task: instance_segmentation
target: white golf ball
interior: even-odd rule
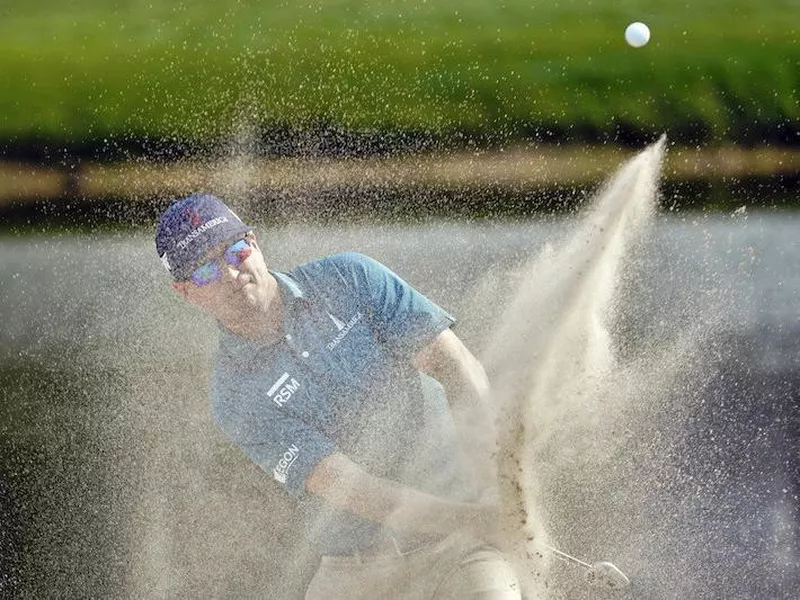
[[[638,48],[647,44],[650,38],[650,30],[646,24],[639,22],[629,24],[625,31],[625,39],[630,46]]]

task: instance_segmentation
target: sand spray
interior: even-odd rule
[[[607,394],[609,381],[619,382],[619,366],[615,364],[614,343],[608,328],[617,307],[617,288],[630,249],[646,234],[655,214],[657,186],[665,145],[665,137],[624,164],[595,197],[563,240],[548,244],[523,270],[516,292],[492,336],[483,360],[492,378],[493,390],[499,411],[498,452],[499,492],[504,515],[503,529],[509,552],[517,562],[519,574],[529,597],[546,597],[551,586],[548,575],[550,559],[542,544],[551,543],[549,527],[554,513],[570,510],[548,496],[547,474],[575,467],[575,455],[599,452],[590,440],[592,430],[602,432],[615,415],[613,401],[624,402],[625,398]],[[590,432],[584,444],[574,444],[577,429]]]

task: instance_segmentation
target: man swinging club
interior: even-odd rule
[[[269,270],[258,237],[222,201],[211,195],[197,194],[172,202],[157,224],[156,245],[159,257],[172,276],[175,291],[218,321],[220,338],[211,383],[211,408],[216,423],[239,448],[295,501],[295,511],[322,560],[305,594],[308,599],[402,598],[519,600],[519,584],[509,561],[487,541],[497,535],[498,507],[481,499],[494,483],[488,450],[482,453],[484,465],[465,459],[466,450],[476,442],[459,435],[456,423],[469,414],[489,432],[494,422],[487,405],[488,381],[480,364],[451,330],[455,319],[384,266],[358,253],[342,253],[315,260],[285,272]]]

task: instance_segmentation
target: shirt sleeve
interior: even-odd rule
[[[364,255],[356,253],[344,253],[338,257],[352,273],[352,280],[363,305],[367,307],[371,323],[380,341],[395,354],[401,356],[409,356],[415,354],[433,340],[437,335],[451,326],[455,321],[454,317],[414,288],[392,271],[377,261]]]
[[[295,498],[306,494],[305,481],[317,464],[336,450],[335,444],[325,435],[296,417],[262,402],[253,402],[247,391],[248,385],[242,380],[237,386],[216,375],[212,385],[212,411],[215,421],[233,443],[287,492]]]

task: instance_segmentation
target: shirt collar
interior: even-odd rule
[[[288,274],[270,270],[269,273],[274,276],[278,284],[284,300],[294,301],[297,300],[307,301],[306,295],[295,280]]]
[[[270,271],[277,281],[284,305],[283,326],[284,334],[294,335],[299,323],[300,316],[307,313],[310,301],[303,290],[294,278],[290,274],[276,271]]]

